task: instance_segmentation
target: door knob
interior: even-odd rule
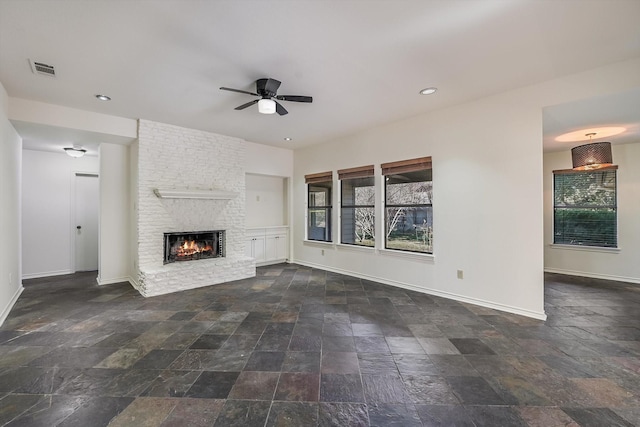
[[[79,225],[76,227],[79,231],[81,228],[81,226]]]

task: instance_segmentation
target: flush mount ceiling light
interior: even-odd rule
[[[430,87],[428,88],[423,89],[418,92],[422,95],[429,95],[435,93],[437,90],[438,89],[434,87]]]
[[[78,158],[82,157],[86,154],[86,150],[79,146],[72,146],[74,147],[70,147],[64,148],[64,150],[68,156],[75,158]]]
[[[100,94],[96,94],[95,96],[98,100],[103,101],[109,101],[112,99],[109,96]]]
[[[613,165],[611,147],[611,142],[597,142],[582,145],[572,148],[571,152],[573,167],[574,170],[591,170],[598,169]],[[595,133],[589,133],[584,135],[590,139],[597,134]]]
[[[258,109],[259,113],[266,114],[274,114],[276,111],[276,104],[274,100],[270,99],[263,99],[265,98],[258,100]]]
[[[604,138],[620,134],[626,131],[626,128],[622,127],[612,127],[610,126],[606,127],[583,129],[566,133],[559,136],[555,138],[555,141],[560,142],[572,142],[585,141],[591,139],[587,136],[590,134],[596,135],[594,134],[600,135],[599,138]]]
[[[288,137],[285,137],[284,140],[287,141],[292,141],[292,138]]]

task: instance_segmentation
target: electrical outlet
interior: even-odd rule
[[[457,278],[459,279],[463,279],[463,270],[457,270]]]
[[[323,248],[321,251],[321,255],[324,256],[325,254],[325,252]]]
[[[258,195],[256,195],[256,201],[259,202],[260,200],[260,196]]]

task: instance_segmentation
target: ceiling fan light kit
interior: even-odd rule
[[[274,114],[276,111],[276,102],[271,99],[260,99],[258,102],[258,109],[259,113],[266,114]]]
[[[230,91],[259,97],[262,99],[257,99],[238,106],[234,110],[242,110],[257,103],[259,112],[263,114],[270,114],[277,113],[282,116],[289,113],[277,100],[282,101],[289,101],[305,103],[311,103],[313,98],[309,96],[291,95],[277,95],[277,91],[280,86],[281,82],[277,80],[269,78],[264,78],[256,80],[256,93],[246,91],[242,90],[224,87],[220,87],[220,90]]]

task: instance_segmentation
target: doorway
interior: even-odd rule
[[[98,240],[99,206],[99,180],[97,174],[93,174],[75,173],[75,180],[74,214],[75,256],[74,272],[98,270]]]

